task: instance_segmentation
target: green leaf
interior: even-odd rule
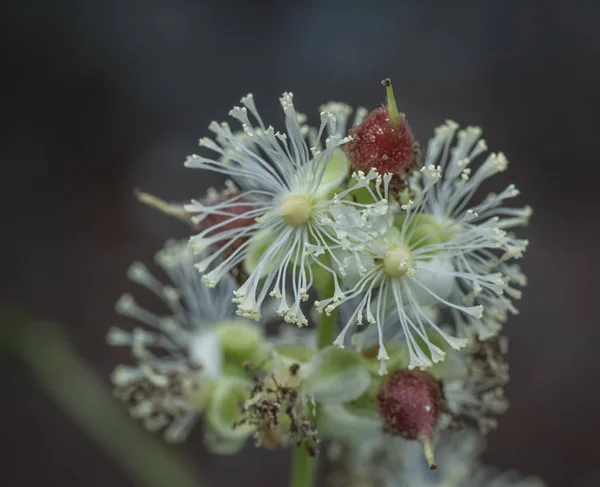
[[[314,397],[316,401],[324,403],[338,403],[351,401],[361,396],[369,386],[371,378],[366,361],[357,351],[350,349],[341,349],[334,347],[327,347],[318,352],[309,363],[302,367],[302,383],[304,391]]]
[[[321,404],[318,410],[318,416],[317,420],[319,428],[319,433],[328,437],[339,438],[354,442],[364,442],[373,436],[381,434],[382,430],[382,423],[376,411],[353,408],[340,404]]]
[[[282,344],[275,347],[276,353],[285,358],[289,358],[296,362],[304,363],[309,362],[314,355],[315,351],[307,347],[301,345],[293,344]]]

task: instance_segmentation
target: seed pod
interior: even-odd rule
[[[421,442],[430,468],[436,468],[433,457],[432,442],[434,430],[438,422],[443,403],[443,393],[440,383],[430,375],[425,372],[416,370],[399,370],[389,377],[380,387],[377,397],[377,406],[384,425],[384,431],[389,434],[401,436],[410,440],[417,440]]]
[[[346,152],[354,167],[367,173],[374,167],[380,174],[389,173],[396,175],[402,175],[413,167],[416,157],[416,146],[414,137],[403,113],[398,112],[389,78],[382,82],[386,88],[388,101],[387,106],[373,109],[359,125],[350,129],[349,134],[354,139],[344,146]]]

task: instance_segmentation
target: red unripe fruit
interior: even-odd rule
[[[371,111],[359,125],[350,129],[348,133],[354,139],[343,146],[355,169],[368,173],[371,168],[375,168],[380,174],[388,173],[399,174],[410,168],[415,160],[415,140],[403,114],[398,114],[395,122],[391,119],[388,107],[380,107]]]
[[[425,372],[416,370],[399,370],[392,375],[381,385],[377,395],[377,407],[384,426],[384,432],[394,435],[398,435],[411,440],[418,440],[423,444],[426,456],[431,468],[435,468],[431,446],[434,430],[438,422],[443,405],[443,392],[440,382]]]

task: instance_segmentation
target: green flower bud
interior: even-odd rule
[[[316,192],[316,198],[322,198],[326,197],[343,183],[348,176],[350,165],[350,161],[344,152],[340,149],[336,149],[328,161],[319,186]]]
[[[414,230],[410,234],[410,239],[408,244],[412,251],[424,246],[437,244],[446,242],[450,240],[456,235],[459,230],[456,223],[452,222],[444,222],[439,220],[432,215],[428,214],[419,214],[412,217],[416,219]],[[400,215],[395,217],[394,225],[398,228],[402,227],[406,215]]]
[[[263,254],[273,243],[273,238],[270,231],[265,231],[253,237],[248,249],[246,256],[243,262],[243,269],[245,273],[250,274],[254,272]],[[268,274],[272,267],[272,264],[265,266],[261,278]]]
[[[256,326],[246,321],[236,320],[219,323],[215,325],[214,330],[220,341],[224,354],[245,360],[261,347],[264,341],[264,337],[260,329]]]

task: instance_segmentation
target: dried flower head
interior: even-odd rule
[[[114,395],[125,403],[133,417],[141,420],[144,426],[151,431],[159,431],[164,429],[165,440],[172,442],[178,442],[184,439],[196,418],[196,414],[190,404],[190,398],[199,395],[202,386],[201,369],[197,364],[189,362],[180,364],[176,367],[168,367],[161,364],[152,365],[144,363],[139,366],[119,366],[112,375],[112,380],[115,387]]]
[[[115,306],[119,313],[139,321],[143,326],[134,328],[132,332],[115,326],[110,328],[107,338],[109,345],[130,347],[137,365],[118,365],[112,376],[116,395],[126,402],[135,416],[141,418],[146,425],[154,429],[166,427],[165,436],[169,441],[180,441],[184,440],[198,416],[202,400],[202,389],[207,381],[218,378],[222,374],[223,358],[222,345],[216,331],[216,326],[235,318],[235,307],[231,302],[230,297],[235,285],[233,278],[229,276],[213,289],[205,289],[194,266],[197,259],[184,242],[169,241],[156,256],[156,261],[171,279],[173,285],[164,285],[152,275],[144,264],[137,262],[130,267],[128,275],[131,280],[147,288],[167,305],[168,315],[160,316],[139,306],[130,294],[124,294]]]
[[[505,412],[508,408],[508,403],[503,390],[509,379],[508,366],[504,359],[508,346],[508,341],[504,336],[484,341],[475,341],[459,353],[466,365],[466,373],[465,377],[444,381],[445,406],[444,421],[449,424],[460,424],[463,419],[474,422],[480,431],[485,434],[497,426],[496,416]]]
[[[253,376],[254,382],[250,397],[242,407],[242,418],[233,426],[252,425],[256,431],[254,436],[257,446],[263,446],[267,448],[280,448],[290,444],[306,447],[311,456],[315,456],[319,442],[317,428],[313,418],[312,404],[307,403],[307,399],[301,391],[301,382],[299,376],[300,364],[294,363],[279,372],[273,372],[266,376],[259,370],[250,370]]]

